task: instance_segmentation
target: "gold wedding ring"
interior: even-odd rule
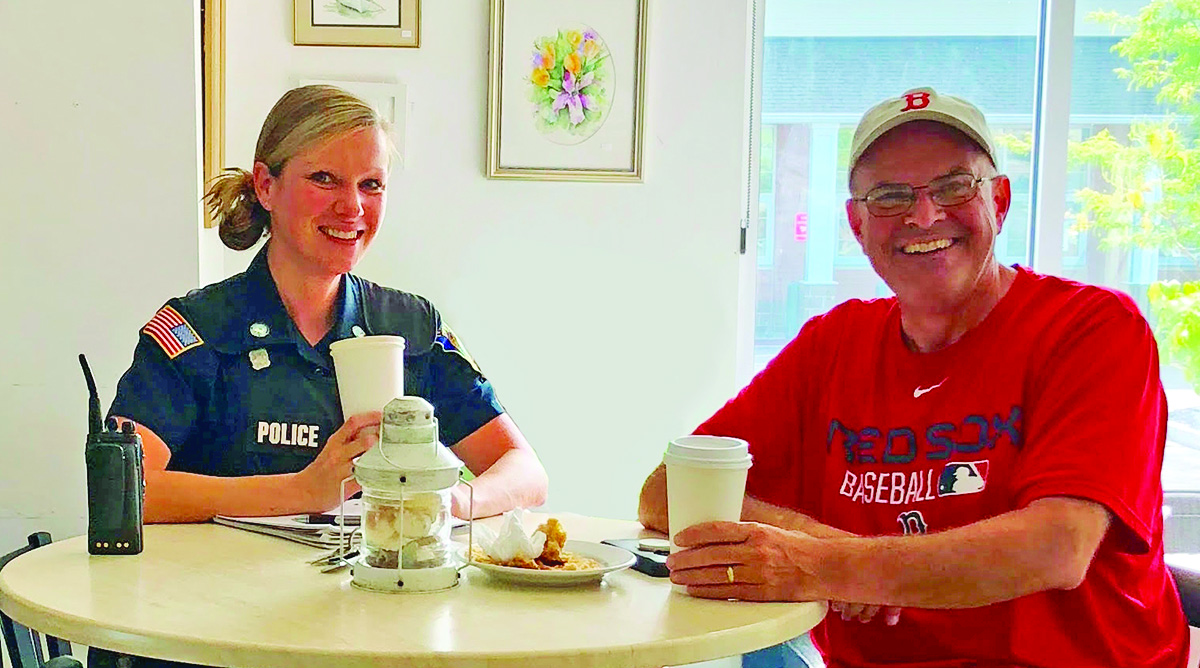
[[[734,571],[732,566],[727,566],[726,572],[728,583],[733,584],[735,581]]]

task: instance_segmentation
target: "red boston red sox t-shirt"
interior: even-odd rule
[[[848,622],[830,614],[813,635],[832,666],[893,666],[1182,667],[1186,659],[1187,631],[1177,594],[1162,558],[1161,473],[1167,411],[1153,335],[1133,302],[1122,293],[1019,270],[1012,287],[984,321],[951,346],[933,353],[916,353],[904,346],[895,298],[848,302],[806,323],[797,337],[741,392],[696,431],[747,439],[754,459],[747,485],[750,496],[804,513],[834,527],[862,535],[913,535],[947,530],[1021,508],[1044,496],[1071,496],[1095,501],[1108,509],[1114,521],[1080,587],[1069,590],[1051,590],[979,608],[950,610],[905,609],[898,624]]]

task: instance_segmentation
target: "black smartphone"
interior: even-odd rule
[[[634,554],[636,559],[633,569],[654,577],[669,577],[669,571],[666,565],[667,553],[658,543],[666,544],[666,540],[656,539],[615,539],[601,540],[602,543],[626,549]],[[654,549],[642,549],[652,545]],[[650,540],[659,541],[651,544]]]
[[[308,524],[318,524],[333,525],[338,523],[339,514],[335,513],[316,513],[309,514],[302,520]],[[349,514],[344,517],[345,524],[348,526],[356,526],[361,524],[361,516]]]

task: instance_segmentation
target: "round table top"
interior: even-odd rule
[[[522,587],[493,581],[475,567],[465,568],[460,586],[440,593],[378,594],[350,587],[348,570],[325,575],[308,562],[321,551],[277,538],[212,524],[145,526],[144,552],[136,556],[88,556],[84,536],[56,542],[18,557],[0,572],[0,608],[26,626],[76,642],[146,656],[213,665],[311,668],[397,665],[431,667],[639,666],[684,664],[752,651],[801,635],[823,619],[826,603],[756,603],[697,599],[672,590],[668,581],[628,569],[607,575],[603,583],[571,588]],[[571,539],[592,540],[649,535],[637,523],[557,513]]]

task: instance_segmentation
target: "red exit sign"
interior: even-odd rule
[[[808,230],[808,216],[806,212],[800,212],[795,215],[794,230],[794,239],[797,241],[806,241]]]

